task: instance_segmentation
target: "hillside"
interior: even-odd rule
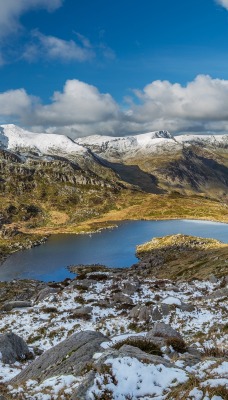
[[[8,224],[14,233],[16,228],[23,232],[44,235],[55,232],[76,232],[93,230],[104,226],[111,221],[115,220],[144,218],[151,219],[174,218],[201,218],[224,221],[228,220],[227,204],[228,182],[228,136],[172,136],[167,130],[126,137],[115,137],[95,136],[78,139],[74,141],[66,136],[42,133],[38,134],[26,131],[14,125],[0,125],[0,226]]]
[[[196,279],[196,272],[200,272],[201,266],[190,272],[187,279],[177,274],[175,265],[165,263],[163,270],[163,279],[159,278],[160,273],[158,269],[141,265],[125,269],[114,269],[101,266],[77,266],[70,268],[77,273],[77,277],[57,283],[48,283],[25,280],[0,283],[0,306],[1,310],[0,331],[1,370],[0,379],[0,392],[4,399],[39,400],[47,399],[60,400],[108,400],[127,399],[212,400],[227,400],[227,294],[227,278],[224,273],[227,259],[221,258],[221,268],[211,275],[209,269],[202,279]],[[171,237],[153,239],[153,243],[142,245],[138,250],[140,255],[150,254],[155,259],[155,250],[165,250],[164,257],[176,260],[182,271],[187,253],[202,252],[209,260],[212,251],[223,252],[225,246],[215,240],[175,235]],[[188,268],[188,258],[185,267]]]
[[[167,278],[167,271],[169,271],[168,276],[172,279],[190,280],[193,279],[206,279],[213,274],[219,277],[224,277],[227,271],[228,249],[228,245],[213,239],[206,239],[188,236],[179,234],[180,235],[173,235],[160,238],[155,238],[149,242],[137,247],[136,251],[137,257],[141,260],[136,268],[139,274],[151,276],[155,275],[159,278]]]

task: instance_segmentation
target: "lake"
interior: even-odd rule
[[[90,264],[99,263],[111,267],[121,267],[126,268],[138,261],[135,255],[135,246],[157,237],[179,233],[217,239],[228,244],[228,224],[218,223],[205,221],[187,220],[166,220],[164,221],[130,221],[118,222],[118,228],[108,229],[89,235],[60,234],[51,236],[45,244],[28,250],[24,250],[13,254],[0,266],[0,281],[16,279],[37,279],[45,281],[60,281],[68,277],[74,276],[65,268],[70,265],[81,264]]]

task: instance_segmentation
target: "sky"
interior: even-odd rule
[[[61,0],[0,0],[0,124],[13,123],[32,131],[65,134],[73,138],[95,134],[121,136],[142,133],[157,130],[168,130],[173,134],[193,133],[202,134],[228,134],[228,0]]]

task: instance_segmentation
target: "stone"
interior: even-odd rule
[[[140,311],[140,306],[137,305],[133,307],[129,313],[129,317],[135,319],[137,319]]]
[[[47,287],[45,288],[40,291],[35,299],[35,302],[39,302],[45,299],[51,294],[57,293],[59,290],[60,289],[49,287]]]
[[[10,364],[14,363],[17,361],[25,359],[29,357],[30,358],[31,357],[31,353],[25,341],[20,337],[12,332],[11,332],[4,334],[0,335],[0,347],[1,359],[3,363]]]
[[[156,321],[161,320],[163,316],[161,312],[159,310],[157,306],[153,308],[151,313],[152,321]]]
[[[79,317],[77,318],[84,318],[86,319],[91,317],[91,313],[93,309],[92,307],[88,306],[83,306],[85,307],[80,307],[73,310],[71,314],[71,317],[75,318]]]
[[[70,287],[79,287],[84,290],[88,290],[93,284],[96,284],[96,280],[90,279],[88,279],[78,280],[77,279],[75,280],[70,283]]]
[[[176,307],[174,306],[169,304],[161,303],[160,305],[160,309],[163,316],[165,316],[169,315],[171,311]]]
[[[170,338],[174,337],[177,338],[182,339],[182,337],[180,333],[174,329],[169,325],[164,323],[158,323],[147,333],[146,338],[151,339],[153,339],[153,337],[159,337]]]
[[[205,298],[210,299],[224,298],[228,296],[228,287],[224,287],[226,288],[219,289],[214,291],[212,294],[205,296]]]
[[[122,292],[117,292],[112,295],[112,297],[113,301],[117,303],[132,304],[133,304],[133,303],[132,299],[128,296],[121,293]]]
[[[101,342],[110,341],[102,333],[94,331],[81,331],[83,332],[76,333],[52,348],[46,351],[15,377],[11,380],[11,384],[19,384],[30,379],[33,379],[41,381],[59,375],[65,375],[72,374],[76,376],[80,375],[89,363],[93,362],[93,355],[98,352],[102,352],[103,350],[100,346]]]
[[[151,308],[147,306],[142,306],[139,311],[138,318],[139,321],[142,321],[149,322],[151,317]]]
[[[71,396],[71,400],[85,400],[87,392],[92,385],[94,381],[96,374],[94,371],[90,371],[87,376],[83,381],[74,391]]]
[[[191,312],[195,310],[195,306],[193,304],[187,303],[189,304],[185,303],[182,303],[178,308],[182,311]]]
[[[15,308],[19,308],[32,307],[32,303],[29,301],[11,301],[9,302],[5,302],[2,307],[1,310],[4,311],[10,311]]]
[[[216,276],[212,274],[212,275],[209,276],[209,282],[213,284],[216,284],[218,282],[218,278],[214,277]]]
[[[122,292],[127,295],[133,295],[140,287],[140,283],[138,282],[125,282],[122,289]]]

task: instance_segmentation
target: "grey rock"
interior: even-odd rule
[[[162,364],[168,367],[171,367],[172,365],[171,363],[162,357],[146,353],[137,347],[129,345],[123,345],[119,350],[115,350],[111,349],[105,351],[103,355],[96,361],[95,365],[98,372],[102,371],[102,367],[107,359],[112,358],[132,357],[137,359],[141,361],[147,362],[153,364]]]
[[[184,362],[185,367],[188,366],[190,367],[193,366],[201,361],[201,359],[200,355],[196,356],[198,355],[188,354],[190,353],[185,353],[180,356],[179,355],[179,360]]]
[[[214,277],[216,276],[212,274],[211,276],[210,274],[209,281],[210,283],[215,284],[218,282],[218,278]]]
[[[121,293],[122,292],[116,292],[118,293],[114,293],[112,296],[113,301],[117,303],[132,304],[133,304],[133,303],[132,299],[128,296]]]
[[[151,313],[152,319],[152,321],[158,321],[162,319],[163,315],[159,310],[157,306],[153,308]]]
[[[93,308],[89,306],[84,306],[86,307],[80,307],[73,310],[71,316],[73,316],[75,318],[79,317],[79,318],[83,316],[88,318],[89,317],[91,316],[91,311],[92,313]]]
[[[177,307],[182,311],[191,312],[195,310],[195,306],[193,304],[187,303],[189,304],[185,303],[183,303],[179,306]]]
[[[28,307],[32,307],[32,303],[29,301],[12,301],[8,302],[5,302],[2,307],[1,310],[4,311],[10,311],[15,308],[21,308]]]
[[[92,279],[84,279],[82,280],[75,280],[71,282],[70,287],[75,287],[76,285],[76,287],[80,286],[82,289],[86,290],[90,288],[93,284],[96,284],[96,281]]]
[[[43,353],[40,357],[35,360],[11,381],[12,384],[20,384],[29,379],[33,379],[41,381],[54,376],[67,374],[80,375],[85,368],[87,364],[92,362],[94,353],[102,351],[100,344],[105,341],[110,341],[102,333],[93,331],[85,331],[74,334],[57,345]]]
[[[163,316],[166,316],[170,314],[170,313],[174,308],[174,306],[172,305],[167,304],[163,303],[160,304],[160,309]]]
[[[182,339],[182,337],[180,333],[174,329],[169,325],[164,323],[158,323],[147,333],[146,338],[151,339],[149,338],[153,339],[153,337],[161,337],[168,338],[173,337],[177,338]]]
[[[214,291],[212,294],[205,296],[205,298],[210,299],[224,298],[228,296],[228,287],[224,287],[226,288],[219,289]]]
[[[12,332],[1,335],[0,336],[0,352],[2,355],[2,359],[3,363],[10,364],[15,363],[15,362],[26,358],[31,355],[31,354],[27,345],[23,339],[17,335]]]
[[[142,306],[139,311],[138,318],[138,320],[144,322],[142,321],[148,322],[150,321],[151,315],[151,311],[150,307],[146,306]]]
[[[136,347],[128,345],[123,345],[119,350],[118,357],[132,357],[136,358],[140,361],[144,361],[149,362],[152,364],[162,364],[168,367],[172,367],[171,363],[162,357],[150,354],[147,353],[143,351]]]
[[[82,384],[79,385],[73,393],[71,397],[71,400],[83,400],[87,399],[86,395],[89,389],[93,384],[96,374],[94,371],[90,371],[86,378],[83,380]]]
[[[137,306],[133,307],[129,313],[129,317],[135,319],[137,319],[139,314],[140,310],[141,307],[139,305],[135,305]]]
[[[205,297],[208,299],[217,299],[221,298],[226,297],[228,296],[228,287],[227,287],[220,289],[216,290],[211,294]]]
[[[140,287],[140,283],[138,282],[125,282],[123,286],[122,291],[123,293],[129,295],[133,295]]]
[[[35,299],[35,302],[39,302],[43,300],[49,296],[51,294],[57,293],[59,290],[60,289],[49,287],[47,287],[45,288],[40,291]]]

